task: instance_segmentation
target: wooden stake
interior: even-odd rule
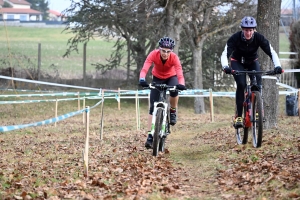
[[[119,97],[118,102],[118,110],[122,109],[120,107],[120,100],[121,102],[120,93],[120,88],[118,88],[118,99]]]
[[[84,176],[87,177],[88,177],[88,160],[89,144],[89,113],[90,109],[89,111],[89,106],[87,106],[85,111],[86,113],[86,130],[85,141],[84,158]]]
[[[102,140],[103,136],[102,137],[103,133],[103,120],[104,122],[103,117],[104,102],[104,90],[102,90],[102,99],[101,112],[101,116],[100,131],[100,140]]]
[[[209,89],[210,95],[209,99],[210,103],[210,112],[211,122],[214,122],[214,115],[213,104],[213,100],[212,89],[211,88]]]
[[[78,112],[80,109],[80,93],[78,91]]]
[[[87,123],[86,122],[85,119],[86,119],[85,115],[86,117],[86,112],[83,112],[83,124]],[[85,106],[85,97],[83,100],[83,109]]]
[[[139,117],[139,103],[138,90],[137,91],[135,96],[136,98],[135,97],[136,107],[136,116],[137,130],[140,130],[140,125],[139,120],[140,122]]]
[[[55,118],[57,118],[57,114],[58,106],[58,100],[56,98],[55,111]],[[56,121],[54,125],[56,128]]]

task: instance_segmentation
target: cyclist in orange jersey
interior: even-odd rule
[[[147,87],[149,86],[145,78],[148,72],[149,68],[153,65],[152,73],[153,77],[152,82],[159,84],[166,84],[172,86],[176,86],[180,90],[186,90],[185,81],[181,64],[179,58],[173,51],[175,45],[175,41],[168,37],[163,37],[158,41],[159,48],[154,50],[148,55],[140,72],[140,77],[139,84],[143,87]],[[146,148],[152,148],[153,137],[151,133],[152,114],[154,107],[154,102],[159,100],[159,93],[157,90],[151,89],[150,98],[150,106],[148,120],[148,136],[145,145]],[[176,111],[178,103],[179,98],[178,91],[170,92],[170,124],[175,125],[177,121],[177,115]]]

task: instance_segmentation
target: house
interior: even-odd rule
[[[34,10],[30,8],[31,4],[28,2],[24,0],[0,0],[0,18],[1,20],[20,21],[42,21],[42,12],[35,10]],[[11,5],[11,8],[3,8],[3,6],[5,2]]]
[[[48,10],[49,16],[49,20],[52,21],[64,21],[64,17],[63,16],[60,12],[53,10]]]
[[[281,12],[281,18],[280,16],[281,21],[284,26],[290,26],[293,22],[298,20],[298,16],[300,16],[299,13],[300,15],[299,9],[294,10],[292,9],[282,9]]]

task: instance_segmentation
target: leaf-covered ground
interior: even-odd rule
[[[265,130],[262,148],[253,149],[250,136],[248,144],[240,146],[236,144],[233,129],[231,125],[231,115],[221,114],[215,114],[214,122],[210,122],[210,114],[196,115],[189,109],[181,109],[177,125],[172,128],[172,134],[168,137],[166,153],[152,158],[151,151],[144,148],[146,125],[147,109],[141,109],[141,129],[137,130],[135,111],[134,106],[123,107],[120,111],[114,106],[108,106],[104,108],[104,118],[103,137],[100,141],[100,119],[101,113],[99,108],[91,111],[90,125],[89,170],[88,176],[84,177],[83,153],[85,141],[85,127],[82,116],[77,116],[58,123],[56,127],[52,125],[24,129],[10,132],[0,133],[0,199],[148,199],[300,199],[300,148],[299,117],[278,116],[278,129]],[[29,113],[34,109],[29,107],[27,112],[16,115],[12,113],[21,108],[7,106],[2,113],[7,112],[0,120],[1,124],[28,123],[42,118]]]

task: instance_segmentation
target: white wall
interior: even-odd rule
[[[12,4],[13,8],[26,9],[30,9],[30,5],[24,5],[16,4]]]

